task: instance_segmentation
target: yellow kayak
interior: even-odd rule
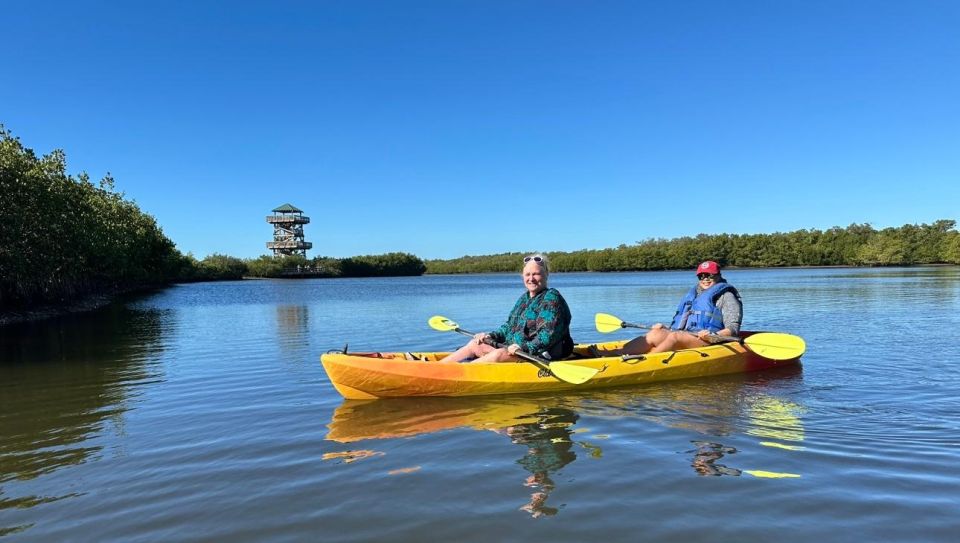
[[[764,356],[764,345],[733,341],[699,348],[652,354],[591,358],[588,345],[577,345],[572,357],[552,364],[567,371],[580,369],[592,376],[577,384],[558,378],[546,367],[524,361],[492,363],[443,363],[437,362],[449,353],[439,352],[403,353],[399,352],[357,353],[330,352],[321,356],[321,362],[333,386],[344,398],[362,400],[393,397],[440,396],[448,397],[560,391],[633,385],[763,370],[798,363],[802,348],[792,351],[779,345],[771,346],[779,352]],[[597,344],[602,349],[620,348],[624,341]],[[781,356],[785,351],[790,357]]]

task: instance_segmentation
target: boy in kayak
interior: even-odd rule
[[[634,339],[628,342],[619,350],[600,350],[594,347],[590,350],[597,356],[604,356],[653,353],[701,347],[711,344],[710,335],[729,336],[739,335],[742,318],[742,302],[738,291],[722,277],[719,265],[713,261],[706,261],[697,266],[696,271],[698,282],[682,297],[669,329],[661,323],[654,324],[646,335]]]
[[[523,259],[522,277],[526,290],[516,302],[505,323],[497,329],[487,333],[477,333],[467,344],[444,358],[441,362],[459,362],[473,357],[478,362],[498,362],[515,360],[514,354],[518,351],[556,361],[570,355],[574,344],[569,332],[571,314],[568,305],[558,291],[547,286],[549,272],[547,257],[541,254],[532,254]],[[487,344],[488,339],[507,346],[498,348]]]

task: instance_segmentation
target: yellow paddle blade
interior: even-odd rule
[[[609,333],[623,328],[623,321],[615,316],[603,313],[596,313],[595,320],[596,329],[602,333]]]
[[[453,331],[460,327],[457,323],[445,317],[437,315],[430,318],[428,321],[429,326],[434,329],[440,331]]]
[[[759,478],[798,478],[802,476],[798,474],[788,473],[771,472],[760,470],[744,470],[744,472]]]
[[[789,334],[765,332],[751,335],[742,341],[750,350],[763,357],[773,360],[787,360],[799,357],[805,352],[805,342],[801,337]]]
[[[550,371],[560,380],[573,384],[581,384],[591,379],[599,370],[594,368],[559,362],[551,362],[549,366]]]

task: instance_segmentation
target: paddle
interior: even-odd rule
[[[592,378],[600,370],[592,368],[561,362],[551,362],[519,350],[514,354],[523,360],[531,363],[541,369],[546,369],[559,380],[573,384],[581,384]],[[440,331],[454,331],[473,338],[474,334],[462,329],[457,323],[442,316],[432,316],[427,323],[434,329]],[[507,346],[489,339],[487,343],[499,349]]]
[[[754,352],[759,355],[772,360],[786,360],[800,357],[805,351],[805,342],[801,337],[789,334],[768,332],[755,333],[743,339],[737,337],[713,335],[707,337],[716,342],[723,342],[738,341],[750,348]],[[598,331],[602,333],[608,333],[623,328],[634,328],[651,329],[651,326],[625,322],[615,316],[598,312],[595,316],[595,324]]]

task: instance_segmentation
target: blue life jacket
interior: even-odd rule
[[[696,286],[692,287],[681,300],[671,324],[671,329],[678,330],[697,331],[705,329],[715,332],[724,328],[722,311],[716,305],[716,301],[723,293],[731,291],[739,300],[740,296],[736,289],[725,281],[720,281],[698,295]]]

